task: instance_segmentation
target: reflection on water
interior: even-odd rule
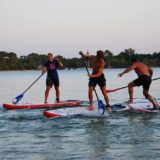
[[[45,110],[15,110],[11,111],[2,109],[2,106],[0,109],[0,159],[4,159],[43,160],[50,160],[54,159],[59,160],[68,160],[72,159],[87,160],[106,160],[110,159],[135,160],[140,159],[144,160],[149,159],[158,159],[160,156],[159,148],[160,144],[160,114],[139,114],[126,112],[124,113],[111,113],[107,116],[103,118],[95,117],[81,117],[65,118],[47,119],[43,117],[42,112]],[[21,93],[40,75],[40,71],[26,71],[22,72],[0,72],[0,83],[1,87],[0,98],[0,106],[5,102],[11,102],[12,98],[13,98]],[[88,80],[85,70],[64,70],[60,71],[59,70],[61,86],[61,99],[76,99],[87,100]],[[121,78],[116,77],[122,69],[106,69],[105,73],[107,80],[107,85],[109,89],[126,86],[130,81],[137,77],[133,72]],[[23,103],[32,103],[43,102],[45,86],[45,75],[25,94],[22,100]],[[124,89],[110,94],[111,103],[122,102],[128,98],[127,89]],[[158,99],[160,98],[159,94],[160,86],[158,80],[153,82],[150,91],[150,93]],[[142,88],[140,87],[134,89],[136,98],[142,98]],[[50,94],[49,101],[51,102],[55,100],[54,89]],[[154,77],[160,77],[160,72],[158,68],[154,70]],[[99,97],[102,98],[99,88],[97,88]]]

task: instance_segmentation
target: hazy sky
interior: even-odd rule
[[[65,57],[78,57],[77,53],[81,50],[88,50],[95,54],[98,49],[107,50],[111,50],[115,55],[127,48],[132,48],[136,50],[136,52],[143,53],[152,53],[155,51],[160,51],[160,0],[0,0],[0,50],[10,52],[12,51],[17,53],[17,55],[26,55],[32,53],[32,52],[42,54],[50,52],[57,54],[60,54]]]

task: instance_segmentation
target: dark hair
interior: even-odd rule
[[[49,56],[53,57],[53,54],[52,53],[48,53],[48,57]]]
[[[104,52],[102,50],[98,50],[97,53],[97,57],[100,58],[104,58]]]
[[[137,58],[133,58],[132,57],[131,62],[138,62],[138,59]]]

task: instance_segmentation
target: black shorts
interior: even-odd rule
[[[95,87],[97,84],[101,87],[106,86],[106,80],[104,75],[103,73],[100,77],[94,78],[90,78],[89,83],[89,87]]]
[[[55,79],[48,77],[47,76],[46,82],[46,86],[51,86],[51,88],[54,84],[55,87],[59,87],[59,78],[55,78]]]
[[[135,79],[133,82],[135,86],[143,86],[143,90],[144,89],[148,91],[150,87],[151,81],[152,81],[150,76],[144,75],[142,75],[137,78],[139,79]]]

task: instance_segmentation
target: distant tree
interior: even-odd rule
[[[106,63],[106,67],[110,68],[112,66],[111,61],[113,58],[113,53],[109,50],[105,50],[105,58],[104,58]]]
[[[119,54],[119,56],[125,56],[123,57],[127,56],[131,56],[135,54],[135,50],[131,48],[127,49],[124,50],[124,51]]]
[[[9,53],[4,51],[0,51],[0,70],[33,70],[40,69],[47,59],[47,55],[40,55],[36,53],[32,53],[27,56],[20,56],[20,58],[17,57],[16,53],[12,52]],[[121,52],[117,55],[113,55],[113,53],[111,51],[107,50],[105,50],[105,57],[106,67],[114,67],[112,68],[127,67],[129,64],[130,66],[130,59],[133,58],[137,58],[141,61],[147,64],[152,67],[160,67],[160,52],[154,52],[153,54],[147,53],[149,54],[141,54],[135,53],[135,50],[131,48],[127,49],[126,49],[122,52]],[[62,69],[69,68],[75,68],[73,69],[85,67],[83,61],[82,62],[81,58],[64,58],[63,56],[59,55],[55,56],[55,58],[60,60],[64,65],[64,68]],[[90,65],[90,63],[86,63],[88,64],[89,67]]]

